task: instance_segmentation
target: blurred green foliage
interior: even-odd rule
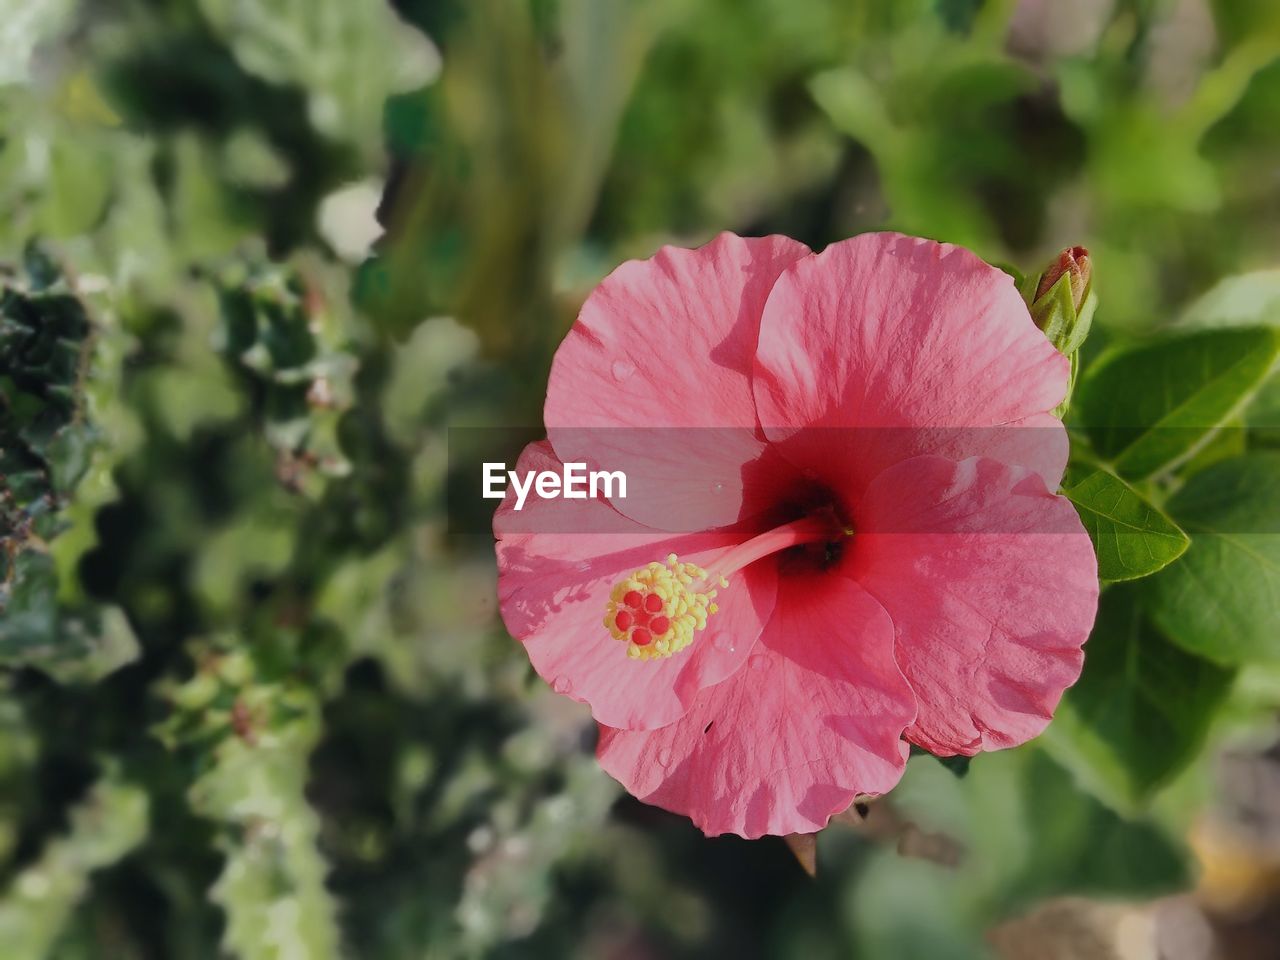
[[[1148,898],[1190,883],[1185,828],[1213,793],[1213,750],[1239,733],[1274,736],[1277,636],[1274,543],[1242,543],[1241,530],[1276,518],[1276,250],[1280,249],[1280,17],[1270,0],[856,0],[94,0],[2,0],[0,21],[0,553],[0,939],[5,957],[273,958],[515,956],[985,957],[990,926],[1042,898],[1068,893]],[[591,759],[589,718],[539,683],[496,619],[491,545],[445,532],[446,424],[527,424],[539,406],[551,355],[586,291],[621,259],[730,230],[789,233],[813,246],[883,226],[966,244],[991,261],[1038,268],[1064,245],[1089,246],[1100,303],[1077,396],[1075,497],[1114,546],[1103,566],[1137,585],[1108,588],[1084,676],[1041,743],[975,759],[962,779],[923,755],[883,808],[958,855],[902,855],[882,836],[834,829],[822,837],[819,879],[807,881],[780,842],[705,841],[685,822],[624,799]],[[1153,449],[1104,428],[1172,424],[1181,447]]]

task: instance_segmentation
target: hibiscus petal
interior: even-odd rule
[[[613,584],[635,570],[675,552],[681,560],[705,567],[734,545],[734,539],[722,534],[663,535],[618,514],[605,500],[542,500],[532,496],[516,514],[510,491],[495,516],[501,614],[509,631],[524,644],[535,670],[558,692],[590,705],[596,720],[619,728],[646,730],[670,723],[685,714],[701,689],[728,678],[743,665],[773,609],[777,577],[768,564],[740,572],[717,594],[718,611],[688,649],[669,657],[647,661],[630,660],[624,643],[612,637],[602,623]],[[549,444],[542,442],[526,447],[516,470],[561,469]]]
[[[863,234],[789,266],[776,283],[763,312],[754,381],[758,416],[770,440],[789,440],[784,450],[797,466],[835,486],[860,488],[889,465],[924,452],[956,458],[984,455],[1036,469],[1055,490],[1065,469],[1067,444],[1064,427],[1044,415],[1061,401],[1068,386],[1069,363],[1036,328],[1010,277],[963,249],[891,233]]]
[[[872,482],[857,512],[856,532],[847,571],[885,606],[895,625],[897,658],[919,701],[919,713],[907,739],[937,754],[965,754],[1017,745],[1039,734],[1048,723],[1065,689],[1079,677],[1083,656],[1081,648],[1090,631],[1097,608],[1098,584],[1094,550],[1069,500],[1050,494],[1037,474],[986,459],[971,459],[958,463],[935,457],[922,457],[893,466]]]
[[[817,831],[861,794],[881,794],[892,788],[901,776],[907,752],[900,735],[915,715],[914,699],[893,658],[892,625],[884,610],[856,583],[839,576],[816,576],[806,583],[788,581],[779,595],[777,608],[745,670],[703,692],[684,718],[658,731],[639,733],[602,727],[597,753],[602,766],[639,799],[689,817],[708,835],[731,833],[750,838]]]
[[[560,459],[627,473],[628,495],[613,502],[619,511],[658,530],[697,530],[727,525],[758,510],[768,502],[768,491],[744,493],[744,474],[762,454],[750,381],[761,313],[770,289],[781,270],[810,252],[804,245],[784,237],[744,238],[726,232],[698,250],[664,247],[649,260],[624,262],[593,291],[555,355],[543,417]]]

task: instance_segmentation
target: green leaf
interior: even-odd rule
[[[201,771],[187,792],[192,811],[216,824],[216,843],[226,858],[223,869],[208,895],[226,913],[222,938],[224,952],[241,960],[275,960],[287,956],[307,960],[324,960],[341,956],[336,900],[325,884],[329,866],[318,847],[321,820],[306,796],[310,756],[322,732],[322,717],[312,690],[261,678],[258,663],[227,637],[198,650],[200,667],[187,682],[170,690],[171,711],[155,732],[164,743],[202,749]]]
[[[27,667],[38,668],[61,682],[94,682],[137,657],[138,642],[123,612],[113,604],[63,604],[58,602],[58,578],[53,559],[47,554],[31,548],[19,551],[8,568],[9,582],[0,583],[0,669]]]
[[[1176,323],[1178,327],[1190,329],[1218,329],[1267,324],[1280,325],[1280,268],[1237,275],[1224,279],[1188,306]]]
[[[1198,447],[1192,456],[1179,465],[1179,475],[1183,480],[1219,462],[1243,455],[1248,451],[1250,443],[1250,434],[1243,417],[1234,417],[1223,425],[1209,440]],[[1259,394],[1258,399],[1251,405],[1250,410],[1255,409],[1263,394]]]
[[[1082,419],[1099,454],[1111,460],[1117,473],[1132,480],[1151,476],[1187,457],[1219,427],[1246,404],[1269,374],[1280,353],[1280,331],[1264,327],[1246,328],[1206,331],[1170,337],[1114,353],[1095,364],[1082,380],[1077,398]]]
[[[1041,898],[1076,894],[1145,897],[1179,890],[1188,880],[1184,851],[1159,828],[1141,820],[1125,820],[1080,789],[1069,773],[1035,744],[1020,749],[983,754],[974,759],[969,777],[957,779],[934,763],[910,763],[898,787],[881,801],[904,828],[897,845],[886,844],[870,852],[866,870],[859,871],[848,901],[856,922],[857,957],[964,957],[989,955],[966,947],[979,942],[995,915],[1021,911]],[[908,911],[891,907],[914,888],[921,892]],[[952,850],[959,867],[922,860]]]
[[[21,0],[0,0],[0,22],[4,23],[0,31],[0,87],[16,83],[25,84],[31,82],[36,59],[34,52],[42,44],[58,34],[64,29],[74,10],[73,0],[46,0],[40,3],[25,3]]]
[[[135,657],[139,648],[127,619],[116,605],[85,600],[73,565],[62,567],[69,544],[83,546],[94,538],[93,509],[113,488],[101,480],[106,469],[95,459],[104,454],[106,436],[88,416],[91,407],[85,387],[91,378],[100,385],[111,384],[111,372],[95,349],[100,340],[81,301],[71,293],[57,266],[39,246],[29,246],[24,270],[0,288],[0,668],[36,667],[63,682],[95,681]]]
[[[931,756],[956,777],[963,778],[968,774],[972,757],[958,755],[948,756],[941,756],[933,754],[921,747],[911,743],[909,750],[910,756]]]
[[[892,847],[861,876],[858,901],[900,871],[894,864],[919,875],[919,857],[932,851],[954,850],[960,866],[952,870],[935,863],[927,867],[942,885],[930,909],[959,935],[990,927],[992,915],[1012,913],[1042,898],[1077,894],[1145,897],[1176,890],[1188,881],[1184,850],[1154,823],[1124,818],[1086,793],[1048,752],[1034,745],[975,756],[968,778],[956,778],[935,763],[909,762],[901,782],[881,801],[904,825],[905,855]],[[916,946],[910,927],[914,917],[900,912],[883,919],[895,937],[905,936],[908,947]],[[935,956],[927,951],[872,949],[870,943],[859,956]]]
[[[1241,274],[1224,279],[1188,307],[1176,323],[1180,329],[1216,329],[1263,325],[1280,328],[1280,270],[1274,269]],[[1243,421],[1254,430],[1255,436],[1264,436],[1273,441],[1280,436],[1280,376],[1273,373],[1250,404]]]
[[[1133,813],[1196,756],[1215,713],[1228,694],[1233,672],[1173,646],[1148,623],[1136,601],[1134,588],[1118,587],[1104,593],[1093,633],[1085,647],[1085,666],[1081,679],[1067,693],[1043,739],[1044,747],[1096,796],[1123,813]]]
[[[55,956],[54,947],[79,903],[91,893],[91,874],[121,859],[145,840],[149,831],[149,799],[146,789],[111,772],[93,786],[84,800],[71,809],[67,833],[49,840],[38,858],[23,867],[0,897],[0,937],[5,956],[21,960]]]
[[[1166,504],[1170,512],[1194,539],[1185,557],[1146,585],[1145,603],[1154,622],[1173,640],[1186,649],[1223,664],[1241,664],[1256,661],[1280,661],[1280,453],[1266,451],[1223,461],[1197,474]]]
[[[1182,555],[1190,541],[1182,530],[1126,482],[1106,471],[1098,470],[1063,492],[1074,504],[1094,544],[1098,559],[1098,574],[1101,580],[1116,581],[1137,579],[1154,573]]]
[[[376,135],[383,103],[389,94],[409,91],[430,81],[438,69],[438,55],[427,39],[399,19],[389,3],[326,3],[321,14],[312,6],[283,0],[199,0],[198,7],[215,33],[226,44],[243,70],[276,84],[296,84],[307,91],[309,120],[328,135],[348,137],[355,143]]]
[[[50,189],[43,205],[40,226],[45,234],[52,237],[71,237],[88,231],[101,216],[109,198],[111,189],[110,170],[104,168],[98,156],[69,142],[55,143],[49,162]]]

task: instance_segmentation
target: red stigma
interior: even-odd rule
[[[634,571],[613,586],[607,603],[603,625],[614,639],[626,643],[626,658],[635,661],[647,661],[669,657],[688,647],[694,640],[694,634],[706,627],[707,618],[717,612],[715,588],[708,587],[709,573],[694,564],[680,562],[675,554],[669,554],[664,563],[653,562]],[[715,582],[727,587],[724,576],[717,576]]]

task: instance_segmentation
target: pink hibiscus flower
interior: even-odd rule
[[[893,234],[868,234],[833,245],[817,256],[792,239],[722,236],[698,250],[663,248],[651,260],[622,264],[592,293],[554,359],[544,413],[549,439],[526,448],[516,471],[553,470],[573,461],[627,473],[629,493],[578,500],[530,498],[518,513],[509,497],[495,516],[502,616],[555,691],[587,703],[600,726],[598,761],[636,797],[690,817],[704,832],[750,836],[814,832],[860,796],[888,792],[903,772],[909,741],[942,756],[1013,746],[1038,735],[1079,673],[1099,594],[1093,549],[1069,502],[1055,495],[1067,460],[1067,433],[1050,413],[1066,392],[1070,366],[1034,325],[1010,278],[962,249]]]

